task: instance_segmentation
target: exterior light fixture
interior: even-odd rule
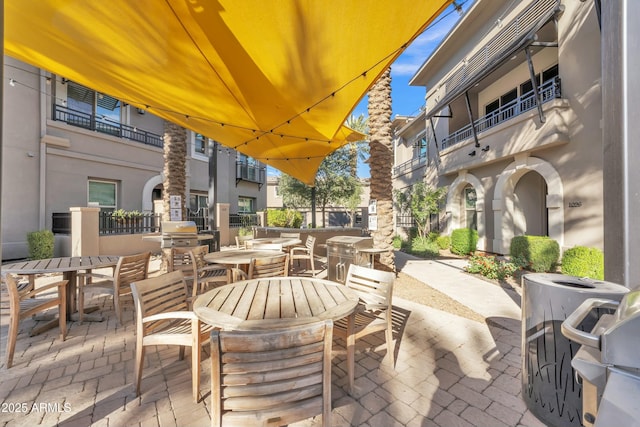
[[[490,147],[491,146],[487,145],[480,151],[486,152],[489,151]]]
[[[471,156],[475,156],[476,154],[476,150],[474,150],[467,155]]]

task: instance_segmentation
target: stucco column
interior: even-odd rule
[[[235,244],[235,242],[232,243],[228,240],[230,239],[229,220],[229,213],[230,203],[216,203],[216,223],[217,229],[220,233],[220,245],[228,245]]]
[[[95,256],[100,255],[99,250],[99,216],[100,208],[90,207],[70,207],[71,217],[71,256]]]

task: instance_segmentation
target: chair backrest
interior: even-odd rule
[[[351,264],[345,281],[345,285],[357,292],[360,298],[367,304],[380,304],[387,305],[390,309],[392,302],[393,285],[395,278],[394,273]]]
[[[248,274],[250,279],[259,278],[284,276],[288,276],[289,258],[289,253],[283,253],[283,254],[271,257],[252,258],[249,266],[249,270]]]
[[[291,238],[300,239],[300,233],[288,232],[281,232],[280,235],[281,238]]]
[[[207,261],[204,258],[205,255],[209,253],[209,249],[207,245],[202,245],[193,248],[190,252],[191,258],[191,263],[195,266],[196,270],[208,265]]]
[[[309,235],[306,240],[305,245],[306,248],[309,249],[310,253],[313,254],[313,252],[316,240],[316,237]]]
[[[187,299],[187,288],[183,274],[180,270],[167,273],[135,282],[131,284],[132,291],[136,312],[136,326],[137,332],[144,335],[142,318],[156,314],[175,311],[189,311]],[[144,325],[145,329],[152,328],[154,323],[149,323]]]
[[[270,243],[254,243],[251,245],[251,249],[256,250],[272,250],[281,251],[284,249],[283,248],[282,244]]]
[[[237,249],[247,249],[246,242],[246,240],[241,238],[240,236],[235,236],[236,245]]]
[[[173,247],[171,248],[168,266],[168,271],[182,271],[185,277],[185,279],[190,280],[196,275],[197,266],[194,262],[194,258],[192,252],[195,251],[199,254],[202,251],[208,251],[208,245],[200,245],[202,246],[190,247]]]
[[[330,319],[302,325],[263,331],[211,331],[212,387],[212,426],[231,425],[285,425],[321,414],[324,426],[331,426],[331,355],[333,326]]]
[[[151,253],[149,252],[142,253],[120,257],[114,271],[115,283],[119,293],[129,293],[129,285],[133,282],[145,279],[148,277],[148,273]]]

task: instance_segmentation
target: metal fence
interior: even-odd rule
[[[162,221],[161,214],[148,213],[127,217],[115,215],[111,212],[99,212],[99,234],[101,235],[149,233],[160,232],[161,223]],[[52,215],[52,233],[59,234],[67,235],[71,234],[71,212],[54,212]],[[255,226],[259,225],[259,219],[257,214],[229,214],[229,220],[230,228],[235,228]],[[207,216],[197,213],[188,212],[186,220],[195,222],[198,231],[208,230],[208,220]]]

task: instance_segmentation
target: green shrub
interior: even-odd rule
[[[295,210],[289,209],[267,209],[267,225],[273,227],[296,228],[300,228],[303,219],[301,213]]]
[[[495,256],[472,255],[469,260],[469,265],[465,269],[468,273],[480,274],[490,279],[499,280],[503,280],[508,277],[513,276],[514,273],[522,268],[521,262],[518,258],[511,261],[498,260]]]
[[[478,238],[478,234],[476,230],[467,228],[460,228],[453,231],[451,235],[451,251],[456,254],[461,255],[466,255],[475,251],[476,249]]]
[[[450,248],[451,246],[451,240],[450,236],[444,235],[442,235],[437,237],[436,242],[439,248],[440,249],[445,250]]]
[[[432,258],[439,256],[439,248],[435,241],[431,241],[427,238],[416,237],[411,240],[411,245],[408,249],[409,252],[414,255],[423,257]]]
[[[402,238],[400,235],[394,235],[392,243],[394,249],[401,249],[403,243],[403,239]]]
[[[54,251],[54,234],[49,230],[41,230],[27,233],[27,238],[29,249],[29,258],[33,260],[52,258]]]
[[[515,257],[520,258],[526,261],[526,269],[536,272],[547,272],[555,270],[558,263],[560,251],[559,245],[555,240],[551,239],[547,236],[515,236],[511,242],[510,253],[511,257]]]
[[[581,246],[576,246],[564,252],[561,264],[561,270],[563,274],[581,277],[587,277],[599,280],[604,280],[604,256],[602,251],[596,248]]]
[[[440,234],[441,233],[432,231],[428,233],[427,238],[430,241],[436,241],[437,239],[440,235]]]

